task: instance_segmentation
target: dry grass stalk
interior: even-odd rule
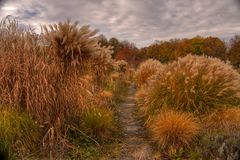
[[[45,36],[36,36],[32,30],[24,30],[20,29],[15,21],[9,21],[9,23],[3,22],[0,26],[0,33],[2,37],[0,39],[0,89],[0,104],[19,106],[19,108],[30,113],[38,123],[42,129],[44,135],[42,139],[43,149],[50,150],[51,154],[64,153],[65,149],[69,146],[66,136],[70,126],[75,126],[75,123],[79,123],[80,118],[84,110],[90,106],[95,106],[99,104],[96,90],[100,87],[94,83],[94,78],[91,74],[91,68],[85,65],[96,57],[102,60],[100,64],[102,68],[96,76],[107,75],[106,66],[112,60],[109,58],[110,50],[100,48],[94,37],[96,31],[91,31],[87,25],[78,29],[77,23],[73,24],[69,22],[61,23],[57,25],[50,25],[49,28],[45,28]],[[43,46],[47,41],[49,44]],[[79,64],[81,71],[79,72]],[[64,63],[62,67],[62,62]]]

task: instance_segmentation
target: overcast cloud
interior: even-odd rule
[[[240,5],[239,0],[4,0],[0,0],[0,17],[2,18],[8,15],[12,15],[19,18],[22,22],[31,24],[34,26],[39,26],[39,24],[43,24],[54,23],[65,20],[69,17],[74,21],[78,20],[80,25],[89,24],[91,25],[93,29],[99,29],[101,33],[105,35],[109,38],[114,36],[122,40],[127,40],[135,43],[139,46],[150,44],[155,40],[167,40],[173,38],[193,37],[197,35],[208,36],[216,36],[227,39],[236,34],[240,34]]]

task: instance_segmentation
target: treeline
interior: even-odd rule
[[[238,66],[240,62],[240,36],[236,36],[230,40],[230,45],[228,46],[227,47],[226,43],[219,38],[217,37],[207,37],[205,38],[203,37],[198,36],[190,39],[176,39],[168,41],[163,41],[155,43],[147,47],[140,49],[140,56],[145,59],[146,58],[154,58],[159,60],[163,63],[164,63],[175,60],[179,57],[181,57],[185,56],[190,53],[196,55],[205,55],[219,58],[223,60],[227,60],[231,61],[232,64]]]
[[[108,41],[106,37],[105,38],[103,35],[99,36],[101,45],[106,46],[113,46],[113,58],[120,60],[125,60],[133,65],[139,64],[139,62],[143,61],[149,58],[153,58],[165,63],[175,60],[179,57],[187,56],[187,54],[200,55],[205,55],[219,58],[225,61],[230,61],[233,66],[239,67],[240,63],[240,36],[238,35],[230,39],[230,43],[228,44],[219,38],[217,37],[206,37],[197,36],[193,38],[174,39],[167,41],[157,41],[150,45],[139,49],[134,44],[127,41],[120,41],[116,38],[110,38]]]
[[[117,60],[124,60],[128,62],[130,64],[135,65],[138,58],[139,50],[135,45],[136,44],[126,41],[127,40],[121,41],[117,39],[118,38],[113,37],[108,40],[105,36],[101,34],[98,38],[99,38],[99,42],[102,47],[111,47],[112,49],[112,57]]]

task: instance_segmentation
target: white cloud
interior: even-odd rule
[[[180,0],[182,1],[170,0],[167,1],[163,0],[121,0],[117,1],[107,0],[71,0],[67,1],[63,0],[43,0],[39,1],[33,0],[9,0],[4,2],[0,8],[0,17],[3,17],[9,14],[18,17],[24,22],[32,24],[36,26],[40,24],[54,23],[65,20],[68,18],[79,21],[81,25],[86,24],[90,24],[94,29],[97,28],[109,38],[114,36],[122,40],[125,39],[135,43],[139,46],[146,45],[156,40],[164,40],[172,38],[177,38],[190,37],[198,35],[208,36],[210,35],[224,37],[228,37],[238,33],[240,33],[240,10],[238,0]]]

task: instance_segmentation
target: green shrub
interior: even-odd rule
[[[100,138],[108,136],[114,128],[114,120],[112,111],[108,109],[101,107],[91,107],[93,108],[89,108],[84,112],[83,119],[83,124],[86,129],[87,132],[93,136],[100,137]]]
[[[23,151],[28,151],[33,150],[36,143],[39,137],[38,127],[37,126],[33,120],[25,113],[19,112],[15,110],[11,109],[4,108],[0,108],[0,118],[1,116],[0,123],[0,154],[4,154],[6,157],[13,154],[19,152],[20,155],[24,154]]]
[[[189,111],[198,114],[209,112],[212,109],[219,108],[225,105],[231,106],[240,104],[240,74],[236,71],[229,65],[216,58],[212,58],[204,56],[199,56],[187,55],[186,57],[180,58],[176,61],[167,65],[162,72],[158,72],[157,74],[151,82],[146,92],[147,93],[144,99],[145,108],[150,115],[157,113],[160,109],[165,108],[171,107],[178,110]]]

